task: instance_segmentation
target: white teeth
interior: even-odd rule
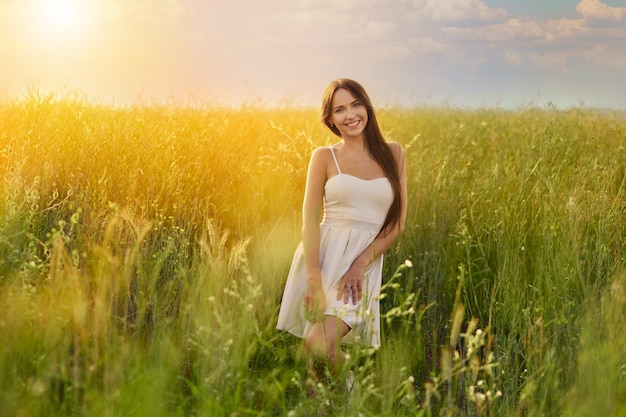
[[[347,123],[346,126],[352,127],[357,125],[359,122],[358,120],[350,123]]]

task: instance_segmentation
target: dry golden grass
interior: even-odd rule
[[[406,232],[386,258],[383,309],[386,340],[380,350],[352,349],[349,365],[358,377],[350,399],[332,390],[320,390],[330,409],[306,397],[306,379],[297,341],[275,330],[276,314],[291,256],[299,238],[301,202],[308,158],[314,148],[337,140],[320,126],[317,110],[246,108],[240,109],[143,105],[119,108],[35,94],[23,100],[0,105],[0,415],[207,415],[450,415],[587,415],[599,393],[610,413],[624,413],[625,333],[622,302],[625,241],[626,122],[618,116],[585,110],[525,109],[518,110],[380,109],[379,117],[387,138],[404,144],[408,161],[409,213]],[[602,368],[610,373],[612,384],[601,383]]]

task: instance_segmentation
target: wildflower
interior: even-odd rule
[[[412,261],[411,261],[407,259],[407,261],[406,259],[404,263],[408,268],[412,268],[413,266],[413,265]]]
[[[223,349],[226,352],[228,352],[233,344],[234,344],[234,340],[232,338],[227,340]]]

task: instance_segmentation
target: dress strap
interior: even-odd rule
[[[337,169],[340,175],[342,173],[337,161],[335,154],[333,150],[332,146],[327,147],[329,148],[336,166]]]

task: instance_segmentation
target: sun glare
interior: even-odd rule
[[[42,25],[42,29],[51,34],[67,34],[78,35],[76,32],[83,22],[84,15],[84,11],[81,5],[83,3],[76,0],[48,0],[41,3],[40,14]]]

